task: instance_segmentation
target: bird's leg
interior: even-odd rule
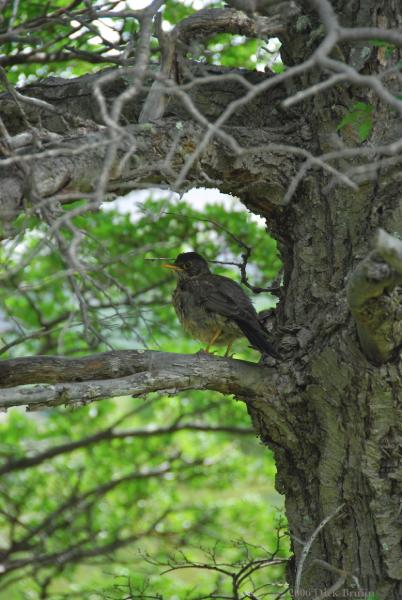
[[[209,353],[209,350],[216,340],[221,334],[222,333],[222,329],[218,329],[212,337],[207,346],[205,350],[205,352]]]
[[[230,352],[233,344],[233,339],[228,345],[224,355],[224,357],[228,357],[230,356]]]

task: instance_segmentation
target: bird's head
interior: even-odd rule
[[[163,267],[173,269],[178,276],[178,277],[184,279],[190,278],[209,273],[209,268],[206,260],[202,256],[195,252],[186,252],[178,255],[174,263],[172,264],[164,264]]]

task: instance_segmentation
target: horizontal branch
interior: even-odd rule
[[[401,292],[396,287],[402,285],[402,241],[380,229],[377,236],[374,249],[365,259],[360,262],[349,278],[347,294],[350,309],[356,321],[357,329],[362,349],[367,358],[378,364],[384,363],[391,358],[393,352],[402,342],[402,315]]]
[[[109,132],[104,128],[98,131],[63,139],[56,145],[49,145],[42,151],[26,148],[20,153],[0,161],[0,208],[1,220],[4,225],[13,220],[24,208],[24,199],[27,188],[23,173],[17,166],[23,164],[28,166],[31,185],[42,204],[51,203],[53,195],[57,194],[58,201],[70,201],[71,194],[82,194],[91,198],[104,167],[104,162],[110,142]],[[230,192],[240,194],[246,190],[257,198],[269,197],[272,202],[281,203],[286,180],[294,171],[290,159],[284,157],[285,150],[272,154],[269,150],[270,145],[287,144],[291,143],[291,136],[283,132],[236,127],[228,130],[226,137],[234,140],[246,152],[236,158],[232,149],[223,140],[211,140],[204,149],[205,161],[202,156],[188,174],[185,185],[218,186],[224,191],[223,182],[231,182]],[[108,186],[109,192],[124,194],[133,189],[158,185],[175,187],[175,182],[189,154],[196,149],[203,134],[203,126],[189,122],[181,122],[178,130],[176,119],[166,119],[157,124],[130,125],[121,128],[119,143]],[[256,145],[268,147],[266,153],[259,152],[259,171],[257,176],[253,165],[255,161],[252,151]],[[62,225],[60,219],[68,219],[72,215],[62,215],[53,226]],[[81,207],[81,213],[91,208],[91,199],[85,207]]]
[[[13,406],[27,406],[29,410],[39,409],[46,406],[82,404],[105,398],[131,395],[139,396],[153,392],[174,393],[190,389],[206,389],[248,398],[265,393],[269,383],[272,391],[271,369],[250,362],[217,357],[202,353],[192,355],[138,350],[136,351],[113,351],[82,358],[73,359],[64,357],[38,356],[29,358],[19,358],[0,362],[0,386],[18,386],[0,390],[0,406],[3,410]],[[36,382],[42,384],[33,386]]]

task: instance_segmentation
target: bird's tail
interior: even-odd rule
[[[255,324],[244,320],[236,320],[237,324],[245,336],[250,342],[252,346],[258,350],[263,354],[268,354],[276,358],[280,358],[279,354],[268,340],[264,332],[258,322],[254,325]]]

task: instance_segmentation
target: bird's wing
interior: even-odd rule
[[[208,310],[233,319],[257,319],[257,314],[250,300],[239,284],[232,280],[223,276],[209,274],[200,282],[199,295],[200,301],[205,307]]]
[[[239,284],[228,278],[211,274],[202,278],[198,279],[194,291],[198,301],[208,311],[214,312],[233,320],[239,327],[254,347],[263,353],[267,353],[275,357],[279,358],[280,356],[267,338],[266,333],[258,320],[258,316],[250,300]]]

